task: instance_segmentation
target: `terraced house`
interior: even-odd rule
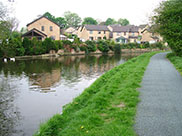
[[[103,25],[84,25],[86,26],[82,26],[79,28],[77,33],[79,38],[84,41],[89,40],[96,40],[105,39],[109,39],[110,31],[108,27]]]
[[[132,42],[130,43],[138,42],[139,40],[139,28],[137,26],[131,25],[124,26],[118,25],[111,25],[107,27],[109,28],[111,33],[110,34],[110,38],[116,41],[117,42],[121,43],[125,43]]]
[[[24,36],[21,37],[27,37],[31,39],[33,37],[35,37],[40,40],[44,40],[47,37],[49,37],[53,39],[54,40],[60,40],[60,30],[61,32],[60,26],[56,23],[47,18],[48,17],[43,16],[35,20],[28,24],[27,25],[28,32],[22,35]]]

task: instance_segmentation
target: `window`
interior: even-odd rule
[[[121,34],[118,32],[117,35],[118,36]]]
[[[90,34],[93,34],[93,31],[90,31]]]
[[[101,34],[101,31],[99,31],[98,34]]]
[[[50,31],[53,31],[53,27],[51,25],[50,27]]]
[[[126,32],[124,32],[124,36],[126,36]]]
[[[133,31],[132,36],[135,36],[135,33]]]
[[[44,26],[43,27],[42,25],[41,30],[44,31]]]
[[[93,37],[89,37],[89,40],[93,40]]]
[[[104,31],[104,34],[106,34],[106,31]]]
[[[98,40],[101,40],[103,38],[99,37],[98,36]]]

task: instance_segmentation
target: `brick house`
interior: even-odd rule
[[[79,28],[77,33],[79,38],[83,40],[83,41],[90,40],[96,40],[105,39],[109,39],[110,31],[108,27],[104,25],[86,25],[82,26]]]
[[[37,37],[37,39],[42,40],[43,40],[47,37],[49,37],[53,39],[54,40],[60,40],[60,32],[61,30],[59,25],[51,20],[44,16],[41,17],[35,20],[28,24],[27,23],[27,28],[28,32],[22,35],[22,37],[27,37],[31,39],[33,37]]]

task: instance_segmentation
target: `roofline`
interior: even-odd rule
[[[27,27],[33,23],[41,19],[41,18],[45,18],[52,22],[53,23],[60,27],[60,25],[46,17],[47,16],[42,16],[38,18],[31,22],[27,24]]]
[[[24,37],[24,35],[25,35],[31,31],[35,30],[42,34],[43,35],[47,37],[48,36],[44,33],[35,28],[34,28],[29,31],[23,34],[22,37]]]
[[[108,27],[109,26],[103,25],[83,25],[83,28],[84,26],[86,30],[91,31],[89,30],[94,31],[110,31]],[[86,26],[106,26],[107,28],[107,30],[103,30],[91,29],[87,29]]]

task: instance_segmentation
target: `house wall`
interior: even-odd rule
[[[153,34],[147,31],[145,31],[144,33],[143,31],[141,42],[147,42],[155,40],[152,38],[151,37],[152,35]]]
[[[60,40],[60,27],[46,18],[45,19],[44,17],[40,19],[33,23],[27,26],[29,27],[27,27],[28,31],[29,31],[34,28],[35,28],[40,31],[46,34],[48,38],[49,37],[55,37],[55,40]],[[50,31],[50,26],[52,26],[53,30],[54,31]],[[42,26],[44,26],[44,31],[41,30]]]
[[[84,26],[83,30],[82,27],[81,26],[78,30],[78,37],[85,40],[86,42],[86,40],[90,40],[91,37],[93,37],[93,40],[98,40],[100,36],[101,39],[104,39],[105,36],[107,40],[108,38],[109,40],[109,36],[110,32],[109,31],[105,31],[105,33],[104,35],[104,31],[100,31],[101,32],[99,35],[99,31],[94,31],[93,30],[91,34],[90,31],[88,31]],[[80,30],[82,29],[82,31]]]
[[[84,41],[89,40],[89,36],[88,32],[85,28],[84,26],[83,30],[81,26],[80,28],[79,28],[77,33],[79,38],[84,40],[86,40]]]

